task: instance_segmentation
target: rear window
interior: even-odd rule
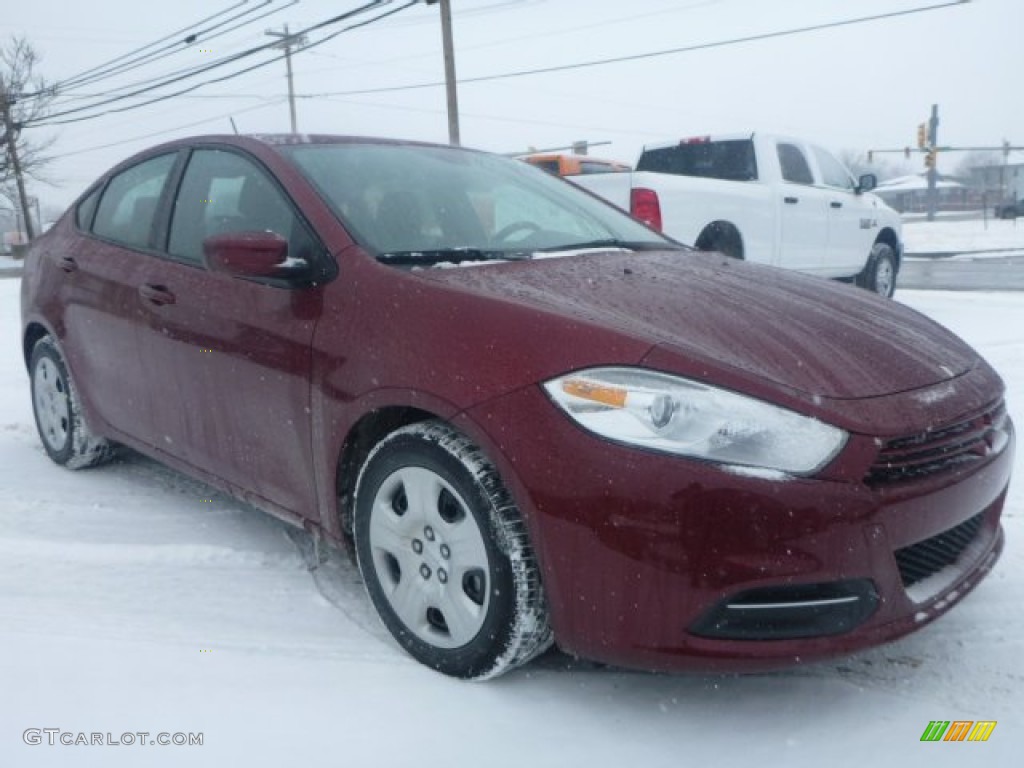
[[[637,171],[652,171],[677,175],[737,181],[749,181],[757,179],[757,169],[753,141],[747,140],[738,140],[689,143],[644,151],[637,164]]]

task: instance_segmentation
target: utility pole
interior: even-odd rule
[[[938,105],[933,104],[928,126],[928,146],[930,161],[927,177],[928,183],[927,206],[927,221],[934,221],[938,205],[937,183],[938,177],[935,160],[935,149],[938,145],[937,140],[937,131],[939,123],[938,110]]]
[[[29,240],[34,239],[35,233],[31,218],[28,200],[25,189],[22,170],[17,150],[17,140],[20,133],[20,127],[14,123],[12,112],[14,97],[8,93],[7,88],[2,76],[0,76],[0,108],[4,131],[4,142],[9,161],[13,170],[19,197],[18,204],[21,210],[25,224],[25,231]]]
[[[425,0],[428,5],[439,3],[440,8],[446,88],[449,143],[454,146],[460,145],[460,136],[455,63],[450,0]]]
[[[265,30],[265,34],[274,37],[281,38],[281,42],[272,47],[285,50],[285,55],[289,104],[290,110],[290,125],[292,133],[297,133],[296,109],[294,91],[292,65],[291,61],[292,47],[300,47],[306,44],[307,40],[306,35],[290,35],[287,23],[285,24],[283,33],[270,29]]]

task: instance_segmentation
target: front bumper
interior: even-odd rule
[[[880,490],[849,478],[855,470],[834,465],[827,479],[792,478],[782,481],[739,473],[714,465],[614,445],[581,430],[553,406],[538,388],[529,388],[475,408],[464,416],[466,431],[480,436],[525,515],[540,562],[556,640],[564,650],[591,659],[638,668],[755,671],[852,652],[907,634],[946,612],[982,579],[1002,552],[1003,535],[999,520],[1013,462],[1012,424],[1005,447],[965,471],[908,480]],[[929,553],[929,544],[945,542],[972,519],[969,539],[947,566],[907,587],[897,558]],[[748,608],[752,605],[789,602],[821,603],[807,611]],[[730,605],[748,610],[743,621],[724,621]],[[752,622],[750,610],[764,612]]]

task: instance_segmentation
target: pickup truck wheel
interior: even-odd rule
[[[699,251],[718,252],[730,258],[743,259],[742,239],[738,231],[731,223],[719,221],[710,224],[702,231],[697,240],[695,246]]]
[[[880,241],[873,246],[867,264],[862,272],[856,278],[857,285],[886,298],[890,298],[894,295],[897,271],[894,251],[890,245]]]
[[[368,592],[383,623],[402,647],[418,661],[447,675],[468,679],[491,678],[530,660],[550,645],[552,638],[539,572],[520,514],[492,464],[471,441],[442,422],[428,421],[401,428],[382,440],[368,457],[356,483],[354,537],[358,563]]]

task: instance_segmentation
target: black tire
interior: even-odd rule
[[[357,559],[368,593],[384,625],[407,652],[422,663],[447,675],[465,679],[490,679],[530,660],[548,647],[553,640],[537,565],[522,519],[492,464],[468,439],[442,422],[431,421],[406,426],[390,434],[375,447],[364,464],[356,484],[354,534]]]
[[[888,243],[878,242],[873,246],[864,270],[856,277],[856,285],[886,298],[890,298],[894,295],[898,270],[894,250]]]
[[[115,454],[115,446],[109,441],[93,433],[84,422],[76,387],[70,376],[65,363],[51,337],[45,335],[33,347],[29,367],[33,412],[37,428],[45,450],[53,462],[71,469],[80,469],[95,466],[108,461]]]

